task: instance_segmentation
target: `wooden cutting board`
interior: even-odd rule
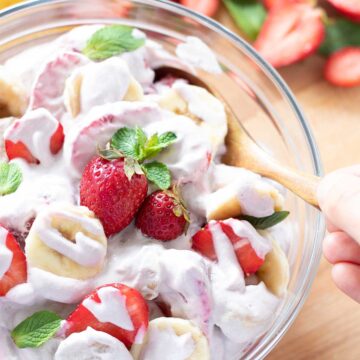
[[[298,360],[302,359],[351,360],[360,360],[360,305],[349,299],[336,288],[331,279],[331,267],[323,258],[309,297],[300,314],[288,332],[269,356],[268,360]],[[360,163],[360,88],[350,89],[335,88],[322,79],[324,60],[318,56],[314,56],[304,62],[281,69],[280,73],[289,85],[303,109],[312,129],[321,153],[325,171],[329,172],[341,167]],[[222,9],[219,13],[217,19],[232,30],[240,34],[226,11]]]

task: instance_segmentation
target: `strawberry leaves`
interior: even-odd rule
[[[263,5],[259,2],[255,0],[223,0],[225,5],[236,24],[251,40],[255,40],[257,37],[265,20],[266,16],[266,11]]]
[[[139,127],[131,128],[123,127],[113,135],[107,148],[99,150],[99,155],[108,160],[112,160],[121,157],[125,157],[125,172],[129,180],[135,174],[145,174],[148,180],[163,190],[168,189],[171,184],[171,175],[169,170],[166,165],[156,161],[144,163],[147,160],[156,156],[163,150],[176,141],[176,135],[172,132],[166,132],[160,135],[156,133],[149,138],[143,130]]]
[[[16,164],[15,163],[11,163],[1,162],[0,165],[0,196],[9,194],[15,192],[19,186],[22,180],[22,175],[20,167]]]
[[[335,20],[330,20],[326,26],[326,37],[319,50],[320,53],[325,56],[328,56],[337,51],[345,47],[360,47],[360,24],[344,19],[339,18]]]
[[[145,44],[145,38],[134,37],[133,28],[125,25],[110,25],[102,28],[94,33],[87,43],[83,53],[93,61],[100,61],[125,52],[134,51]]]
[[[62,319],[56,314],[52,312],[48,311],[39,311],[34,314],[23,321],[14,328],[11,333],[11,336],[17,347],[22,348],[35,348],[39,347],[55,335],[55,334],[60,328]]]

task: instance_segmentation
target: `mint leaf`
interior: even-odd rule
[[[245,215],[240,216],[240,220],[245,220],[252,224],[256,229],[263,230],[268,228],[274,226],[282,221],[289,215],[289,211],[277,211],[279,212],[275,212],[271,215],[266,217],[259,217],[261,218]]]
[[[226,7],[238,27],[252,40],[256,39],[266,18],[266,11],[264,7],[261,3],[256,0],[223,0]]]
[[[350,46],[360,47],[360,23],[355,23],[345,19],[339,19],[335,20],[331,20],[326,26],[326,34],[325,39],[319,49],[320,53],[325,56],[329,56],[333,53],[342,48]]]
[[[59,330],[61,323],[61,318],[56,314],[52,312],[48,311],[41,311],[35,313],[16,326],[11,332],[11,336],[15,343],[19,348],[36,348],[40,346],[50,339]]]
[[[176,135],[172,132],[167,132],[160,135],[156,134],[152,135],[151,137],[145,145],[144,152],[144,157],[147,159],[154,157],[159,154],[162,150],[166,148],[170,145],[175,142],[177,138]]]
[[[135,50],[145,44],[145,39],[133,37],[133,28],[125,25],[109,25],[111,26],[106,26],[95,32],[91,38],[88,41],[83,51],[84,55],[95,61],[99,60],[103,60],[122,53]]]
[[[139,150],[137,134],[136,129],[131,128],[123,127],[116,132],[113,136],[110,143],[111,147],[122,152],[125,156],[130,157],[134,159],[137,159],[139,155]]]
[[[19,186],[22,180],[22,173],[20,168],[17,164],[13,163],[0,162],[0,195],[6,195],[15,192]]]
[[[159,136],[159,143],[165,147],[169,146],[171,144],[176,141],[177,137],[176,137],[175,133],[171,132],[167,132],[162,134]]]
[[[142,168],[148,180],[152,182],[161,189],[164,190],[168,189],[171,185],[171,175],[169,170],[165,164],[160,163],[156,161],[153,162],[149,163],[147,163],[142,165]]]

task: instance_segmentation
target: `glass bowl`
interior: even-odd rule
[[[177,44],[190,35],[197,36],[207,43],[215,53],[224,71],[222,75],[201,74],[210,82],[217,87],[251,136],[281,162],[312,174],[321,175],[321,165],[318,151],[310,130],[302,112],[293,95],[277,72],[258,55],[250,45],[217,22],[186,9],[172,2],[151,0],[39,0],[19,4],[0,13],[0,63],[4,62],[7,58],[36,43],[47,41],[77,25],[99,23],[122,23],[138,27],[165,46],[168,50],[173,52]],[[286,194],[286,208],[290,209],[291,243],[288,255],[291,266],[291,278],[288,292],[279,311],[275,314],[270,329],[242,355],[244,359],[258,359],[266,356],[286,332],[297,315],[305,301],[317,270],[321,253],[321,245],[324,232],[324,222],[319,212],[290,193]]]

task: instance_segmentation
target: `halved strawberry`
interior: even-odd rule
[[[91,327],[96,330],[105,332],[122,341],[129,349],[134,342],[136,337],[145,333],[149,322],[149,310],[146,302],[140,293],[136,290],[121,284],[115,283],[99,287],[86,297],[78,307],[71,313],[67,319],[66,336],[76,332],[83,332],[87,327]],[[123,327],[116,323],[120,320],[123,324]],[[108,321],[100,321],[105,319]]]
[[[196,251],[200,253],[211,260],[215,261],[217,258],[216,252],[214,247],[212,235],[210,230],[209,229],[209,225],[207,224],[204,228],[198,231],[192,238],[192,248]]]
[[[183,5],[195,11],[197,11],[205,15],[210,17],[216,14],[216,12],[219,6],[219,0],[180,0],[179,2]]]
[[[348,47],[340,50],[331,55],[326,64],[324,72],[325,79],[336,86],[347,87],[360,86],[360,48]]]
[[[8,251],[12,252],[12,257],[10,265],[7,271],[0,278],[0,296],[5,296],[10,289],[18,285],[27,281],[27,269],[26,258],[22,250],[16,240],[14,236],[4,228],[0,226],[0,237],[3,237],[0,241],[0,254],[4,254]],[[2,251],[1,248],[3,247],[7,247]],[[5,259],[1,258],[2,262]]]
[[[12,140],[6,140],[5,138],[5,149],[9,160],[11,160],[15,158],[22,158],[28,162],[29,163],[34,163],[39,164],[39,160],[34,157],[24,143],[20,141],[16,142],[10,141]]]
[[[360,21],[360,1],[358,0],[327,0],[329,3],[345,16],[355,21]]]
[[[236,256],[240,265],[243,270],[247,275],[255,273],[261,266],[264,262],[265,258],[260,258],[252,247],[250,241],[246,238],[242,238],[236,235],[233,230],[232,227],[222,222],[221,221],[221,226],[223,231],[229,238],[233,245]]]
[[[255,273],[260,268],[264,261],[264,258],[260,258],[252,247],[250,241],[246,238],[241,238],[235,234],[231,226],[221,221],[219,221],[223,232],[225,233],[232,243],[236,255],[239,263],[245,274],[249,275]],[[213,241],[213,237],[208,224],[206,226],[195,234],[192,239],[192,248],[211,260],[216,261],[217,257]],[[232,220],[236,222],[240,220]]]
[[[322,10],[313,7],[309,4],[295,2],[282,7],[276,7],[271,10],[255,43],[254,46],[258,51],[269,63],[275,67],[285,66],[299,61],[311,55],[320,46],[325,34],[325,29],[322,20]]]

